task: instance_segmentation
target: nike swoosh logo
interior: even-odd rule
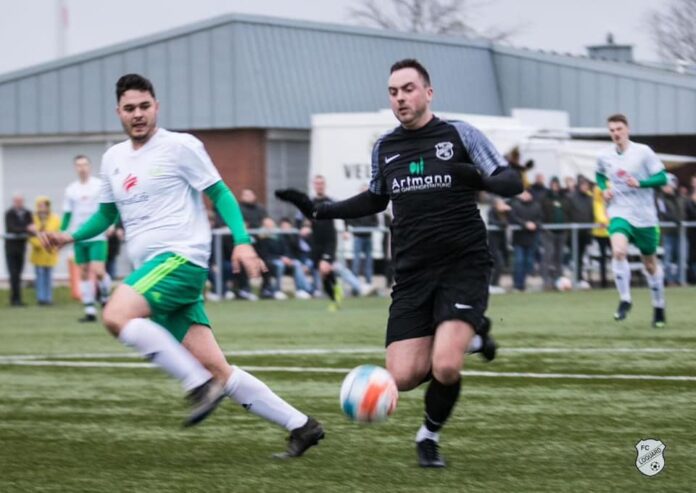
[[[462,310],[466,309],[470,309],[474,308],[470,305],[464,304],[456,303],[454,304],[455,308]]]
[[[397,155],[388,156],[390,157],[385,157],[385,164],[388,164],[399,157],[401,155],[399,154],[395,154]]]

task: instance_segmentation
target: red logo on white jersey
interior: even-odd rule
[[[131,189],[137,185],[137,176],[134,175],[129,173],[127,177],[125,179],[123,183],[123,186],[126,192],[129,192],[130,190]]]

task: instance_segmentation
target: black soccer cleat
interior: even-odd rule
[[[664,328],[666,324],[665,308],[661,307],[654,307],[652,324],[653,328]]]
[[[632,307],[632,303],[627,301],[621,301],[614,316],[614,320],[619,321],[625,320]]]
[[[495,359],[497,350],[497,344],[490,334],[492,326],[490,319],[484,316],[482,324],[479,331],[479,335],[481,338],[482,344],[481,349],[477,352],[480,352],[481,356],[486,362],[490,362]]]
[[[191,406],[191,413],[184,421],[183,426],[188,427],[193,426],[201,422],[213,412],[226,395],[223,386],[211,378],[206,382],[190,391],[187,396]]]
[[[97,320],[97,316],[93,314],[86,314],[81,318],[77,320],[81,323],[87,323],[96,322]]]
[[[325,434],[323,428],[320,423],[310,416],[304,425],[291,431],[288,440],[288,446],[286,451],[275,455],[275,457],[283,459],[288,458],[300,457],[311,447],[316,445],[324,438]]]
[[[446,466],[445,460],[441,456],[439,450],[439,446],[436,441],[429,439],[425,439],[416,443],[418,456],[419,466],[426,468],[442,468]]]

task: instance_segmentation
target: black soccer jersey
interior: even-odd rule
[[[379,139],[373,149],[370,191],[375,194],[389,196],[393,207],[392,248],[396,273],[422,269],[445,267],[450,263],[470,260],[474,266],[489,261],[485,226],[481,218],[476,202],[476,192],[453,173],[453,167],[464,163],[472,164],[488,177],[499,167],[508,165],[486,137],[474,127],[461,121],[444,121],[435,117],[421,129],[410,130],[400,126]]]

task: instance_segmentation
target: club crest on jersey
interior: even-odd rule
[[[136,186],[138,181],[136,176],[130,173],[129,173],[127,177],[125,179],[123,183],[123,187],[126,192],[129,192],[132,188]]]
[[[454,154],[453,145],[451,142],[440,142],[435,145],[436,153],[436,157],[442,160],[448,160],[452,158]]]

